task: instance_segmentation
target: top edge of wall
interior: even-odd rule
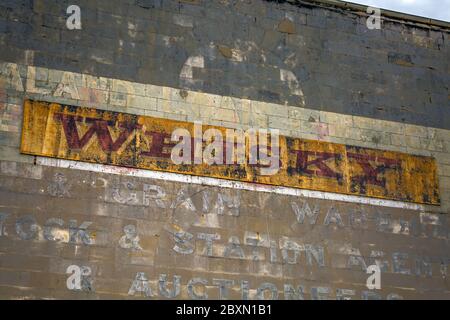
[[[393,11],[381,8],[383,17],[388,18],[402,24],[410,25],[418,27],[427,28],[438,29],[443,31],[450,32],[450,23],[445,21],[429,18]],[[277,2],[285,2],[296,6],[307,5],[325,8],[342,9],[354,12],[360,14],[369,15],[365,12],[369,6],[345,1],[333,0],[286,0]]]

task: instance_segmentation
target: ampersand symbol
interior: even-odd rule
[[[141,250],[142,250],[142,248],[139,244],[139,237],[137,234],[136,227],[133,225],[128,225],[123,228],[125,234],[120,238],[119,242],[119,246],[124,249]]]

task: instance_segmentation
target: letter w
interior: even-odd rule
[[[69,149],[74,150],[80,150],[87,144],[94,134],[96,134],[102,149],[105,152],[113,152],[118,150],[137,126],[136,125],[123,122],[119,123],[119,127],[123,129],[120,133],[118,138],[114,141],[111,136],[108,126],[109,126],[108,121],[94,118],[84,118],[86,123],[93,123],[80,139],[76,123],[77,122],[83,121],[83,117],[58,113],[55,115],[55,119],[62,122],[63,127]]]
[[[319,212],[319,209],[316,205],[312,211],[311,209],[307,202],[303,202],[302,208],[300,208],[296,202],[291,202],[291,206],[297,219],[297,223],[303,224],[306,215],[307,218],[308,216],[309,222],[312,226],[316,223]]]

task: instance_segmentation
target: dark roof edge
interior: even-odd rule
[[[415,25],[419,27],[426,28],[440,29],[449,32],[450,30],[450,23],[445,21],[418,16],[384,9],[381,8],[382,12],[382,19],[384,16],[384,19],[389,18],[392,20],[411,25]],[[296,4],[299,5],[303,4],[310,5],[316,5],[319,7],[334,7],[340,9],[349,10],[368,15],[366,12],[368,6],[345,1],[331,0],[288,0],[286,1],[294,5]]]

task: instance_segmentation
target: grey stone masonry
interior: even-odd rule
[[[449,73],[450,50],[448,45],[449,31],[447,22],[438,26],[384,16],[380,30],[369,30],[366,25],[367,15],[364,11],[348,10],[327,4],[332,1],[195,0],[84,0],[74,1],[26,0],[0,0],[0,60],[30,65],[205,92],[334,112],[440,128],[450,128]],[[66,26],[67,6],[77,4],[81,10],[82,30],[69,30]]]

